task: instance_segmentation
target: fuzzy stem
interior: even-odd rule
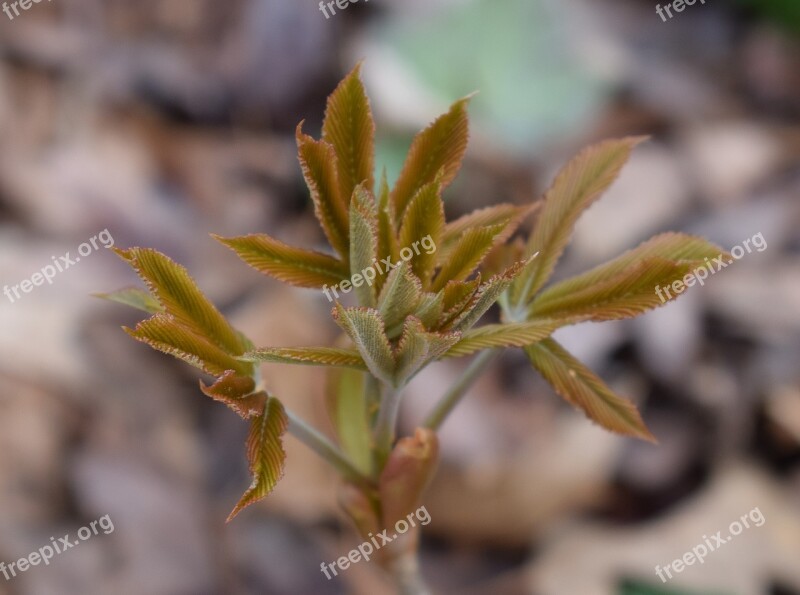
[[[286,413],[289,421],[288,432],[294,436],[332,465],[343,477],[362,488],[367,493],[374,491],[375,487],[374,483],[360,471],[354,465],[327,437],[300,418],[293,412],[286,408]]]
[[[488,365],[499,355],[500,351],[495,349],[490,349],[482,352],[475,358],[459,379],[447,392],[440,400],[425,422],[423,426],[436,431]]]
[[[395,437],[397,420],[399,413],[401,399],[399,391],[396,391],[387,386],[383,386],[382,391],[378,415],[375,427],[376,457],[376,471],[380,473],[389,457]]]

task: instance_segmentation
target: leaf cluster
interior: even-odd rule
[[[352,280],[355,304],[336,303],[331,315],[344,334],[336,346],[256,349],[201,293],[184,269],[154,250],[135,248],[117,251],[139,274],[150,291],[126,290],[105,297],[143,309],[153,315],[128,332],[136,339],[191,364],[216,378],[214,384],[200,386],[205,394],[224,403],[252,424],[247,450],[255,481],[230,516],[269,493],[281,475],[285,457],[280,438],[290,424],[284,407],[262,387],[255,364],[262,361],[332,367],[331,388],[328,403],[341,446],[359,469],[378,480],[387,460],[369,456],[380,447],[380,426],[400,389],[424,367],[440,359],[467,356],[487,349],[520,348],[556,392],[598,424],[616,433],[653,440],[634,405],[614,392],[550,336],[557,328],[581,322],[630,318],[662,305],[653,288],[674,282],[722,251],[701,238],[675,233],[663,233],[589,272],[547,285],[580,216],[612,184],[641,138],[612,139],[585,149],[562,169],[541,201],[531,205],[498,204],[447,222],[442,197],[461,167],[468,141],[468,98],[461,99],[414,138],[398,180],[391,189],[384,174],[376,184],[374,161],[375,125],[357,65],[329,97],[320,140],[304,134],[301,122],[296,133],[299,160],[316,215],[331,250],[323,252],[290,246],[264,233],[230,238],[215,237],[256,270],[291,285],[321,290]],[[392,263],[391,270],[356,284],[358,274],[382,262]],[[477,325],[496,302],[502,310],[501,323]],[[403,250],[426,238],[436,249],[403,256]],[[511,239],[535,211],[537,217],[527,238]]]

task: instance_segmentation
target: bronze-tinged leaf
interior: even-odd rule
[[[549,337],[562,324],[556,321],[543,320],[529,322],[502,324],[493,324],[471,329],[463,333],[461,340],[448,350],[444,357],[462,357],[484,349],[503,347],[525,347]]]
[[[679,296],[673,293],[659,297],[660,288],[682,279],[686,274],[700,266],[704,266],[704,261],[673,261],[655,257],[650,257],[629,266],[604,280],[596,279],[594,285],[584,286],[573,292],[565,293],[560,290],[541,301],[536,300],[529,310],[529,316],[561,319],[564,323],[588,320],[595,321],[613,320],[633,317],[664,304]]]
[[[436,257],[436,248],[440,245],[445,225],[444,205],[441,196],[441,187],[437,180],[422,187],[411,200],[405,212],[400,229],[398,243],[401,250],[406,248],[413,249],[416,254],[411,260],[411,265],[414,273],[426,287],[432,274]],[[427,250],[421,244],[423,239],[425,246],[431,246]]]
[[[503,244],[513,235],[522,221],[541,206],[541,201],[532,205],[518,206],[511,204],[499,204],[474,211],[459,218],[447,224],[437,254],[437,262],[442,263],[447,261],[462,235],[469,229],[482,227],[503,226],[503,230],[495,240],[495,245]],[[521,260],[522,255],[515,260]]]
[[[414,311],[412,312],[414,316],[420,320],[427,329],[438,329],[444,313],[444,291],[437,293],[433,293],[429,292],[423,293],[421,298]]]
[[[283,474],[286,456],[282,442],[282,438],[288,428],[288,418],[282,404],[275,397],[269,397],[261,414],[252,420],[250,431],[247,442],[247,455],[251,472],[253,476],[253,482],[228,517],[227,522],[231,521],[245,508],[259,501],[269,495]]]
[[[327,347],[299,347],[295,348],[262,348],[247,353],[241,358],[247,361],[320,366],[342,367],[353,368],[359,370],[367,370],[366,366],[358,351],[354,349]]]
[[[718,247],[701,238],[680,233],[667,232],[656,236],[611,261],[582,274],[558,283],[545,289],[538,295],[533,303],[531,311],[546,311],[558,307],[560,300],[569,299],[574,294],[584,292],[589,288],[603,283],[625,272],[648,259],[656,258],[678,262],[697,262],[698,266],[706,259],[711,259],[722,256],[727,261],[731,257]]]
[[[148,313],[152,314],[166,311],[163,307],[149,292],[136,288],[127,288],[115,292],[107,293],[95,293],[93,296],[113,302],[129,306]]]
[[[527,261],[514,265],[502,273],[494,276],[480,285],[460,314],[453,319],[447,326],[459,331],[465,331],[471,328],[497,301],[525,268]]]
[[[451,281],[447,283],[441,293],[443,297],[443,324],[454,318],[463,311],[474,295],[481,283],[481,276],[480,273],[473,279],[468,281]]]
[[[461,237],[452,251],[450,257],[443,265],[439,271],[433,283],[433,291],[440,291],[446,284],[452,281],[461,281],[468,277],[480,264],[495,244],[504,227],[502,224],[488,227],[472,228],[466,231]]]
[[[135,329],[123,328],[126,332],[134,338],[149,345],[158,350],[178,358],[215,376],[220,376],[229,370],[234,370],[238,374],[246,376],[252,373],[253,365],[240,361],[186,326],[170,315],[164,314],[156,314],[150,318],[139,323]]]
[[[394,355],[385,331],[383,320],[377,310],[364,308],[345,308],[338,303],[333,310],[334,319],[337,323],[347,334],[355,345],[372,375],[389,384],[393,383],[395,364]]]
[[[253,234],[246,236],[231,238],[213,237],[236,252],[239,257],[258,271],[295,286],[320,289],[327,285],[336,286],[349,276],[348,266],[341,261],[327,254],[291,247],[265,234]]]
[[[580,408],[592,420],[601,426],[615,433],[640,438],[647,441],[656,442],[654,437],[645,426],[637,409],[631,402],[617,395],[597,376],[552,339],[546,339],[524,349],[533,365],[552,386],[558,394],[574,406]]]
[[[354,191],[350,206],[350,269],[352,276],[350,280],[355,290],[360,305],[368,307],[374,307],[376,303],[376,289],[374,283],[378,275],[378,271],[376,267],[378,259],[378,222],[377,207],[372,192],[360,184]]]
[[[356,186],[362,183],[370,190],[374,187],[374,146],[375,126],[367,95],[360,77],[361,64],[358,64],[329,97],[322,129],[323,139],[334,147],[338,164],[338,175],[341,187],[341,196],[351,197]]]
[[[186,269],[155,250],[142,248],[133,248],[126,250],[114,249],[117,254],[132,266],[147,285],[152,294],[170,315],[192,332],[207,339],[233,355],[239,355],[245,351],[246,346],[240,335],[198,288]]]
[[[396,363],[393,386],[400,387],[404,385],[428,363],[438,359],[452,347],[460,339],[461,334],[457,332],[440,333],[427,331],[419,320],[410,315],[405,321],[402,334],[395,353]]]
[[[379,259],[382,261],[387,258],[393,263],[400,261],[398,241],[396,233],[397,225],[394,219],[393,212],[389,201],[390,195],[386,171],[384,167],[379,187],[377,200],[378,208],[379,248]],[[380,275],[376,281],[377,283],[376,288],[380,291],[386,279],[385,276]]]
[[[621,139],[605,141],[589,147],[578,154],[566,167],[561,170],[545,196],[544,204],[527,246],[527,255],[539,254],[538,258],[531,262],[528,269],[511,290],[511,302],[517,309],[527,302],[549,279],[556,264],[568,243],[575,224],[582,212],[604,193],[617,177],[636,145],[643,141],[644,137],[630,137]]]
[[[449,185],[458,173],[468,142],[468,124],[467,107],[470,97],[455,102],[447,113],[441,116],[415,137],[391,197],[395,219],[401,221],[408,204],[421,187],[434,181],[441,171],[440,181],[443,189]]]
[[[392,339],[399,335],[404,319],[417,308],[422,296],[422,285],[418,278],[411,273],[410,267],[407,262],[402,262],[390,272],[378,300],[378,310],[384,321],[388,337]]]
[[[394,527],[399,519],[404,519],[418,508],[423,495],[434,475],[438,461],[439,448],[438,439],[434,431],[424,428],[417,428],[413,436],[401,438],[394,447],[379,480],[379,492],[381,499],[383,527]]]
[[[318,141],[302,133],[302,122],[297,126],[296,137],[300,164],[313,201],[315,213],[330,244],[347,263],[348,256],[348,238],[349,232],[348,211],[350,194],[342,195],[342,187],[337,169],[337,159],[334,147],[324,141]]]
[[[229,370],[212,385],[208,387],[200,380],[200,387],[202,392],[211,398],[225,404],[244,419],[250,419],[263,413],[268,395],[263,391],[255,392],[255,382],[250,376],[239,376],[233,370]]]

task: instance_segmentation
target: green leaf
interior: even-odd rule
[[[234,370],[238,374],[246,376],[252,372],[252,365],[240,361],[193,330],[185,326],[172,316],[165,314],[157,314],[139,323],[135,329],[123,328],[126,332],[134,338],[149,345],[158,350],[178,358],[215,376],[223,375],[227,370]]]
[[[241,359],[252,362],[263,362],[323,366],[343,367],[366,370],[366,366],[358,351],[353,349],[326,347],[301,347],[297,348],[262,348],[246,353]]]
[[[152,249],[132,248],[128,250],[115,249],[116,253],[130,264],[146,284],[152,294],[170,315],[195,334],[204,337],[229,353],[239,355],[245,351],[246,345],[241,336],[227,321],[208,299],[200,291],[184,267],[180,266],[164,255]]]
[[[166,311],[149,292],[136,288],[127,288],[115,292],[107,293],[95,293],[94,296],[99,298],[129,306],[148,313],[152,314]]]
[[[646,428],[636,407],[630,402],[617,395],[597,376],[552,339],[546,339],[524,349],[533,365],[553,387],[557,393],[574,406],[580,408],[592,420],[601,426],[615,433],[639,438],[652,442],[656,441],[652,434]]]
[[[273,489],[283,474],[286,456],[282,442],[282,437],[288,428],[288,418],[281,403],[273,397],[269,397],[266,402],[263,413],[252,420],[251,427],[247,442],[247,453],[250,469],[253,476],[253,482],[233,510],[226,521],[231,522],[242,510],[266,497]]]
[[[263,273],[295,286],[320,289],[327,285],[337,285],[349,276],[348,266],[334,257],[314,251],[305,250],[289,246],[265,234],[253,234],[247,236],[232,238],[213,237],[231,249],[250,266]]]
[[[408,204],[421,187],[434,181],[442,169],[440,181],[443,190],[449,185],[458,173],[468,143],[468,128],[467,105],[469,101],[468,97],[455,102],[447,113],[441,116],[415,137],[391,197],[395,219],[401,221]]]
[[[575,224],[582,212],[604,193],[617,177],[636,145],[643,141],[644,137],[629,137],[621,139],[605,141],[583,150],[561,171],[546,194],[543,207],[527,246],[527,256],[539,254],[538,258],[530,263],[528,270],[515,285],[511,292],[511,302],[516,306],[527,302],[549,279],[556,264],[568,243]]]
[[[493,247],[499,235],[505,229],[502,224],[493,226],[469,229],[461,237],[452,251],[449,258],[443,265],[436,277],[433,286],[433,291],[440,291],[448,282],[464,280],[475,270]]]
[[[405,212],[400,230],[398,244],[402,248],[411,248],[416,242],[419,253],[411,261],[412,268],[417,277],[426,285],[431,277],[436,259],[436,249],[429,253],[425,250],[419,249],[419,244],[422,239],[430,239],[430,243],[435,247],[440,246],[445,224],[444,206],[441,196],[441,188],[439,182],[435,181],[422,187],[412,199]]]
[[[351,281],[356,292],[360,305],[374,308],[376,300],[376,290],[373,284],[374,280],[377,276],[375,265],[378,259],[378,231],[377,208],[371,192],[362,185],[358,185],[354,191],[350,206],[350,270],[353,274]],[[372,269],[374,279],[367,279],[363,274]]]
[[[378,300],[378,308],[387,330],[387,337],[392,338],[397,336],[405,318],[416,309],[422,297],[422,286],[418,278],[411,274],[408,262],[403,261],[390,272]]]
[[[250,376],[239,376],[233,370],[229,370],[211,386],[207,386],[200,380],[200,387],[202,392],[211,398],[223,403],[245,419],[250,419],[260,414],[264,409],[268,396],[264,391],[255,392],[255,382]]]
[[[561,325],[557,321],[537,320],[532,322],[501,324],[493,324],[484,326],[464,332],[460,341],[453,346],[445,355],[445,357],[462,357],[484,349],[500,347],[524,347],[542,340],[548,337]]]
[[[404,385],[429,362],[438,359],[452,347],[461,337],[461,333],[439,333],[427,331],[419,320],[409,315],[405,322],[402,334],[396,350],[396,368],[394,376],[394,386],[399,387]]]
[[[372,375],[387,383],[392,384],[395,365],[393,352],[386,334],[383,321],[377,310],[364,308],[344,308],[338,302],[333,311],[334,318],[339,325],[348,335],[355,345]]]
[[[299,158],[305,180],[311,195],[316,215],[331,246],[347,261],[348,257],[348,236],[349,232],[348,209],[350,194],[343,195],[337,167],[337,160],[335,148],[325,141],[318,141],[302,133],[302,122],[297,127],[296,136]]]
[[[350,198],[356,186],[363,183],[370,191],[374,186],[374,145],[375,127],[367,95],[360,77],[361,64],[358,64],[329,97],[322,129],[323,139],[333,145],[337,158],[339,179],[341,186],[341,196]]]
[[[396,224],[390,202],[389,203],[390,195],[386,171],[384,167],[379,188],[378,199],[378,243],[379,259],[382,261],[388,257],[392,263],[399,261],[399,250],[397,237],[395,232],[396,228]],[[385,276],[379,275],[376,281],[376,289],[380,292],[386,280]]]
[[[371,455],[373,448],[371,436],[369,403],[367,401],[364,387],[366,375],[355,370],[347,369],[334,369],[329,372],[327,387],[327,403],[332,422],[342,449],[359,470],[368,475],[371,473]]]

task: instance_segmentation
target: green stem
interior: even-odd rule
[[[499,355],[500,351],[495,349],[490,349],[482,352],[477,356],[465,371],[461,377],[447,392],[440,400],[425,422],[424,427],[434,430],[437,430],[475,381],[489,364]]]
[[[360,471],[354,465],[338,448],[330,439],[298,417],[294,412],[286,409],[286,413],[289,421],[288,432],[305,444],[329,463],[345,478],[363,489],[368,493],[375,489],[374,483]]]
[[[375,426],[376,458],[376,472],[380,474],[389,456],[395,439],[397,420],[399,413],[401,399],[399,391],[396,391],[387,386],[383,386],[381,392],[381,398],[379,411]]]

